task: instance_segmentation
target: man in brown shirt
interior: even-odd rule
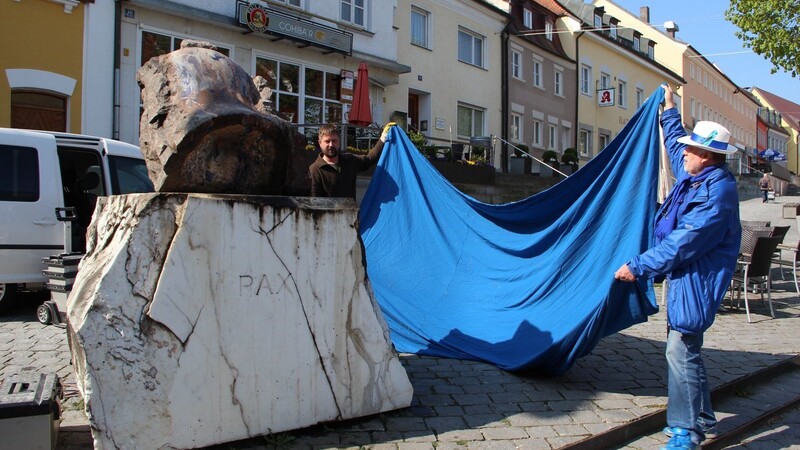
[[[311,181],[311,197],[349,197],[355,199],[357,174],[368,169],[377,163],[379,159],[390,128],[396,124],[391,122],[384,127],[383,132],[379,140],[367,155],[355,155],[340,151],[340,141],[336,125],[328,124],[321,126],[318,133],[318,141],[320,149],[320,154],[316,161],[309,166],[309,173]]]

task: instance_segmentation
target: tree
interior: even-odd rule
[[[726,19],[741,30],[736,32],[736,36],[743,41],[744,45],[765,58],[773,64],[772,73],[783,70],[795,77],[800,73],[800,52],[797,47],[800,42],[800,3],[796,0],[730,0],[730,7],[725,13]]]

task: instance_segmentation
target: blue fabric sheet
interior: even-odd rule
[[[397,351],[433,356],[484,361],[510,371],[529,371],[555,375],[567,371],[578,357],[588,354],[601,338],[643,321],[658,310],[651,282],[643,279],[631,284],[614,280],[613,274],[621,265],[650,246],[656,203],[659,137],[658,112],[664,93],[659,87],[612,142],[580,170],[549,189],[521,201],[499,205],[484,204],[458,191],[419,153],[402,130],[394,127],[361,205],[359,226],[366,253],[368,275]]]

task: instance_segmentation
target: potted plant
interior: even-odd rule
[[[541,176],[549,177],[553,176],[553,169],[558,169],[558,164],[557,153],[552,150],[548,150],[542,153],[542,161],[547,164],[542,164],[540,171]]]
[[[529,149],[527,145],[523,144],[517,144],[514,150],[514,155],[510,157],[509,169],[509,173],[522,174],[526,173],[526,159],[528,159],[527,155],[525,155]],[[527,172],[531,172],[529,168]]]
[[[578,160],[577,150],[574,148],[566,148],[561,158],[562,167],[562,171],[568,174],[572,174],[578,169],[578,165],[579,159]]]

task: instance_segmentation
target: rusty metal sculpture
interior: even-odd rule
[[[289,189],[297,175],[306,169],[292,167],[294,149],[306,141],[293,130],[290,123],[267,111],[261,93],[245,70],[206,42],[185,40],[179,50],[150,59],[137,73],[137,80],[142,92],[143,111],[140,124],[140,146],[156,191],[163,192],[225,193],[270,195],[297,194]]]

